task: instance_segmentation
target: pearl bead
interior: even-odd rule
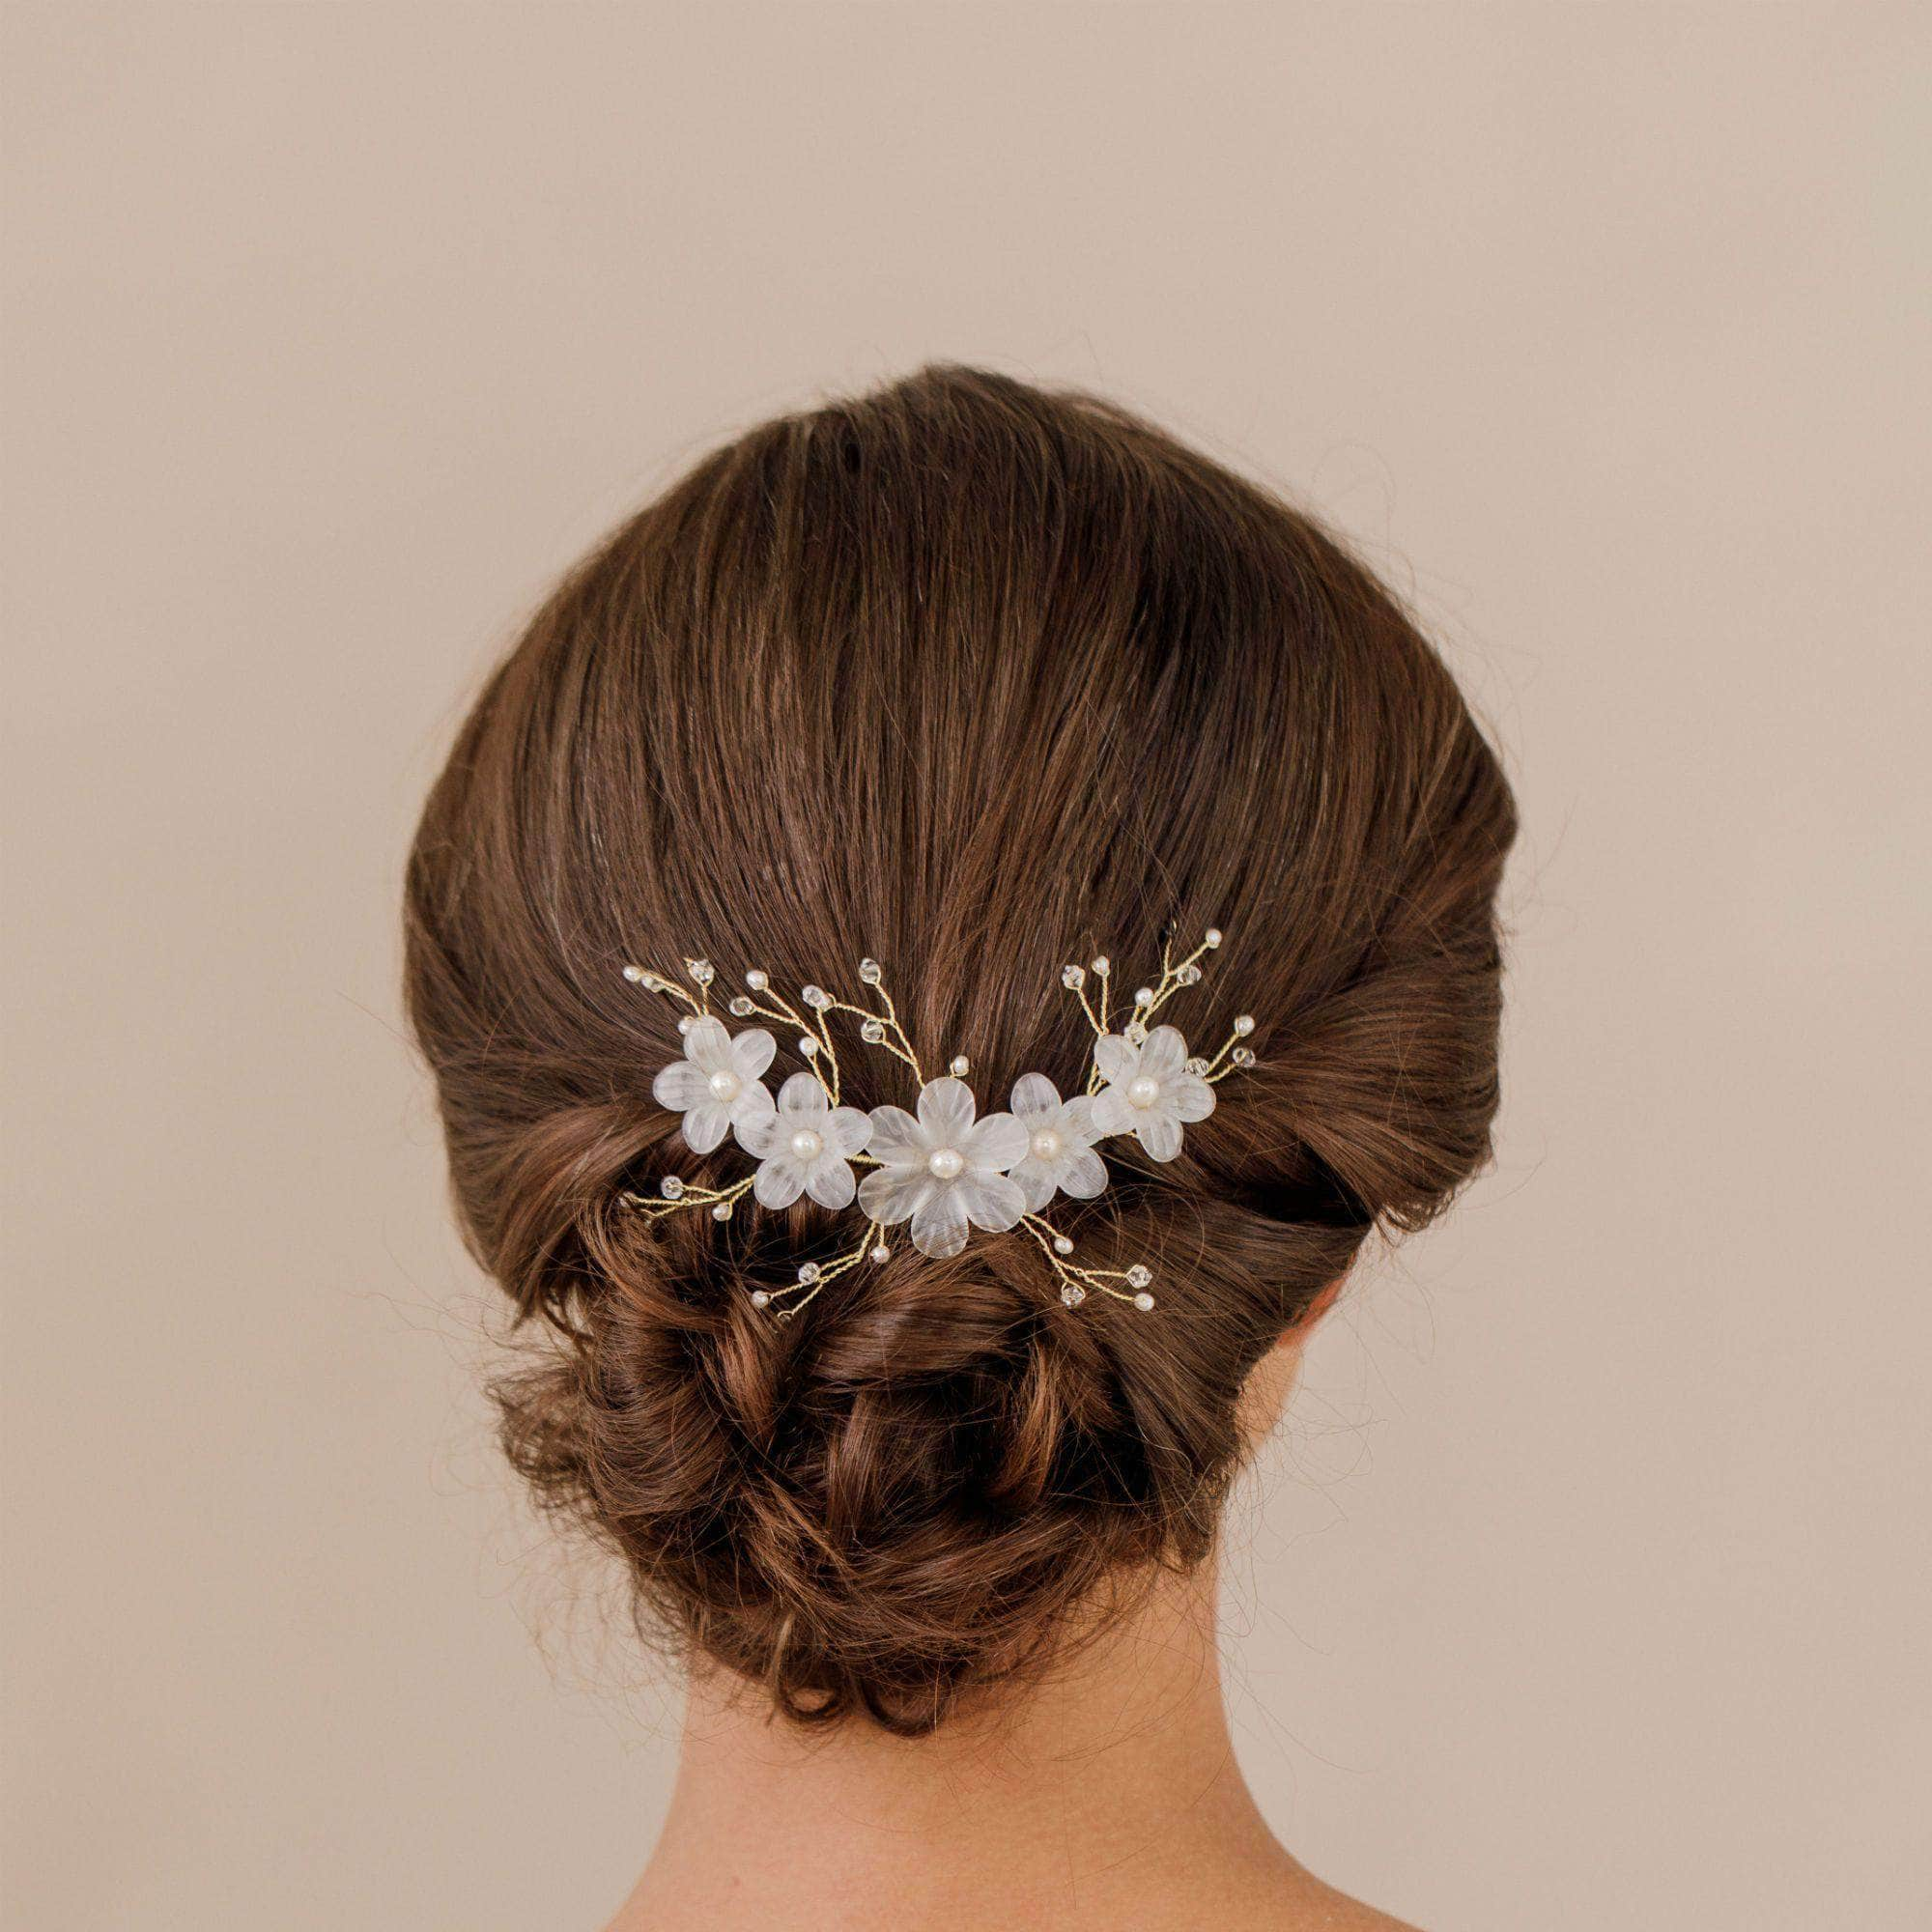
[[[870,1259],[875,1264],[882,1264],[890,1259],[891,1250],[886,1244],[881,1243],[872,1247],[870,1251]]]
[[[791,1135],[789,1145],[792,1156],[801,1162],[809,1162],[816,1159],[822,1152],[824,1144],[821,1136],[815,1131],[809,1128],[800,1128]]]
[[[769,1292],[761,1289],[753,1292],[750,1298],[753,1308],[761,1310],[769,1306],[771,1301],[771,1295]]]
[[[635,964],[627,964],[623,969],[623,977],[629,981],[636,983],[642,983],[648,977],[644,969]]]
[[[1155,1307],[1155,1298],[1151,1293],[1144,1292],[1135,1295],[1134,1302],[1136,1309],[1142,1312],[1150,1312]]]
[[[742,1089],[742,1082],[735,1072],[727,1069],[719,1069],[710,1075],[708,1085],[710,1093],[718,1101],[729,1101],[737,1097]]]
[[[970,1072],[970,1061],[966,1055],[957,1055],[950,1062],[950,1071],[955,1077],[963,1077]]]
[[[1209,949],[1216,949],[1222,944],[1223,935],[1220,929],[1209,927],[1204,935],[1205,943]]]
[[[1062,1151],[1063,1144],[1060,1134],[1052,1128],[1042,1128],[1032,1134],[1030,1146],[1033,1155],[1039,1159],[1049,1161],[1058,1157]]]
[[[943,1148],[932,1151],[927,1163],[929,1173],[935,1178],[944,1180],[955,1179],[961,1173],[965,1164],[963,1156],[954,1149]]]
[[[769,975],[762,970],[753,969],[745,974],[746,984],[753,991],[763,991],[769,986]]]
[[[1063,1255],[1070,1254],[1074,1248],[1074,1243],[1070,1238],[1064,1236],[1055,1236],[1052,1244],[1056,1253]]]
[[[1144,1109],[1152,1106],[1160,1096],[1160,1084],[1154,1077],[1143,1074],[1136,1077],[1127,1085],[1126,1096],[1133,1106]]]

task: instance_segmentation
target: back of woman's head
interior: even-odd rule
[[[1492,903],[1514,823],[1507,785],[1442,665],[1382,587],[1326,535],[1275,498],[1107,404],[942,367],[859,399],[767,424],[704,462],[569,575],[481,696],[428,804],[408,877],[408,1001],[438,1084],[461,1217],[477,1255],[548,1345],[498,1389],[509,1454],[545,1500],[591,1526],[628,1562],[647,1619],[809,1721],[863,1713],[900,1732],[928,1730],[970,1692],[1039,1665],[1120,1583],[1205,1557],[1239,1450],[1236,1404],[1248,1373],[1347,1268],[1370,1228],[1425,1221],[1485,1158],[1496,1093],[1498,953]],[[1249,1008],[1258,1058],[1166,1163],[1112,1141],[1106,1192],[1053,1212],[1082,1245],[1148,1258],[1162,1279],[1151,1314],[1099,1295],[1069,1309],[1029,1231],[980,1233],[947,1260],[909,1246],[841,1275],[786,1322],[752,1302],[851,1238],[851,1219],[814,1205],[647,1218],[621,1199],[669,1170],[721,1186],[748,1165],[732,1146],[694,1157],[652,1096],[653,1073],[679,1055],[676,1008],[625,980],[624,964],[708,957],[725,981],[755,966],[791,993],[813,980],[850,988],[862,954],[886,962],[910,1039],[928,1066],[964,1052],[985,1107],[1029,1069],[1077,1090],[1094,1037],[1061,968],[1106,952],[1122,986],[1156,973],[1167,935],[1226,928],[1186,1025],[1210,1045]],[[843,1099],[864,1108],[909,1097],[892,1055],[846,1053]]]

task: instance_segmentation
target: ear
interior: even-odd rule
[[[1295,1322],[1283,1331],[1275,1346],[1281,1349],[1298,1349],[1306,1343],[1315,1328],[1330,1310],[1338,1298],[1347,1278],[1345,1274],[1337,1277],[1322,1289]]]

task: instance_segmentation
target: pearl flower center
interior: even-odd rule
[[[736,1073],[727,1069],[721,1069],[709,1075],[709,1091],[718,1101],[727,1102],[737,1097],[742,1090],[742,1081]]]
[[[1160,1096],[1160,1083],[1151,1076],[1142,1074],[1135,1077],[1127,1086],[1126,1096],[1130,1103],[1136,1107],[1145,1109],[1153,1105]]]
[[[791,1134],[789,1145],[792,1156],[802,1162],[809,1162],[817,1158],[823,1151],[824,1144],[821,1135],[810,1128],[799,1128]]]
[[[1033,1133],[1031,1140],[1031,1151],[1034,1156],[1042,1160],[1053,1160],[1061,1153],[1063,1144],[1060,1134],[1052,1128],[1041,1128]]]
[[[963,1155],[952,1148],[942,1148],[935,1151],[929,1155],[927,1163],[929,1173],[938,1179],[949,1180],[956,1179],[963,1171],[965,1164]]]

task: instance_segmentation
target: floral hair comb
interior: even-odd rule
[[[1065,1100],[1046,1075],[1029,1071],[1012,1088],[1009,1112],[979,1116],[966,1056],[954,1057],[946,1075],[927,1081],[875,959],[862,959],[858,972],[875,1006],[856,1006],[809,983],[799,995],[810,1019],[773,989],[768,972],[753,969],[725,1009],[735,1018],[760,1017],[796,1030],[804,1069],[786,1078],[775,1098],[763,1082],[779,1044],[763,1027],[733,1034],[710,1007],[717,969],[703,957],[684,961],[691,987],[640,964],[624,967],[626,980],[682,1004],[683,1057],[657,1072],[652,1091],[659,1105],[682,1114],[682,1136],[695,1153],[710,1153],[729,1137],[757,1162],[753,1173],[721,1189],[663,1177],[657,1199],[626,1192],[624,1203],[652,1220],[698,1207],[724,1222],[748,1193],[760,1208],[782,1210],[804,1195],[832,1211],[857,1205],[867,1220],[858,1242],[827,1263],[804,1262],[790,1286],[752,1293],[759,1310],[805,1289],[779,1316],[793,1316],[843,1272],[890,1257],[888,1230],[907,1223],[913,1248],[936,1259],[960,1253],[973,1227],[996,1233],[1023,1227],[1047,1260],[1068,1309],[1097,1292],[1148,1312],[1155,1306],[1149,1267],[1089,1268],[1068,1261],[1075,1243],[1043,1214],[1056,1195],[1092,1200],[1108,1185],[1098,1143],[1131,1135],[1153,1161],[1171,1161],[1181,1150],[1184,1126],[1205,1120],[1216,1106],[1214,1088],[1232,1072],[1254,1065],[1252,1015],[1242,1013],[1213,1058],[1191,1057],[1179,1030],[1151,1022],[1175,994],[1202,980],[1201,960],[1223,941],[1210,927],[1198,948],[1177,962],[1165,946],[1159,982],[1137,989],[1121,1031],[1109,1028],[1110,959],[1063,968],[1062,984],[1075,995],[1095,1036],[1082,1092]],[[836,1012],[857,1020],[860,1039],[899,1059],[917,1084],[916,1112],[886,1104],[866,1112],[840,1103],[841,1067],[828,1020]]]

